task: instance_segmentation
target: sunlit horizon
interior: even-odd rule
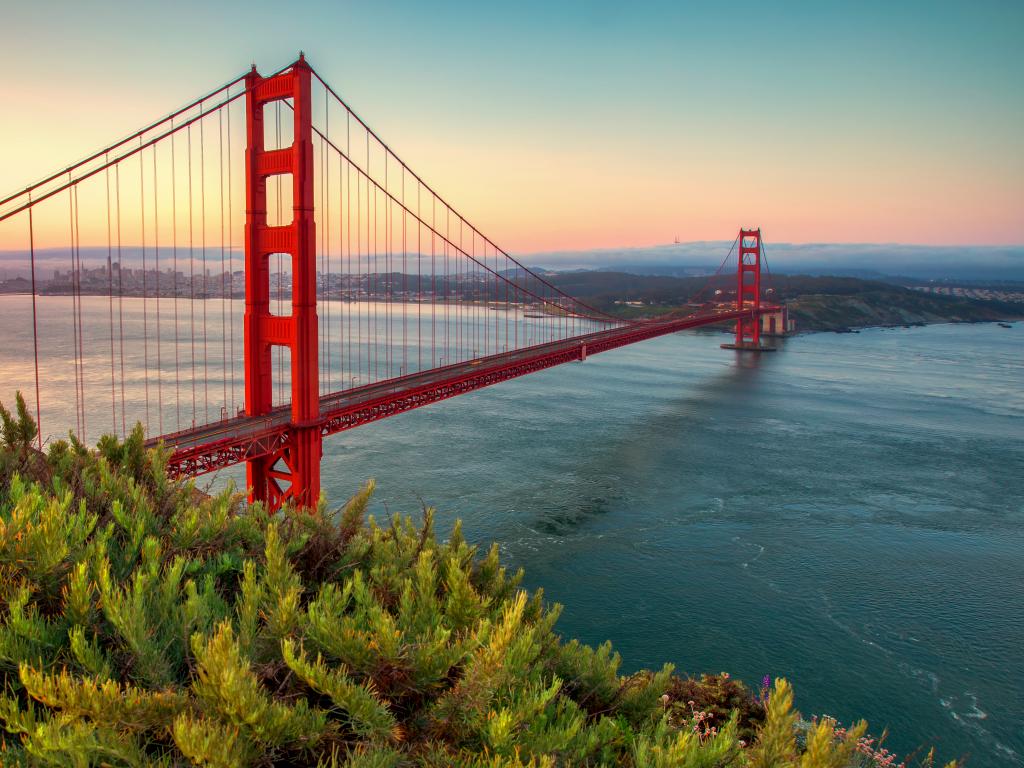
[[[5,195],[110,143],[246,70],[253,59],[266,74],[294,59],[299,49],[398,154],[474,225],[510,253],[524,255],[729,239],[740,225],[762,226],[776,243],[895,243],[941,246],[1010,246],[1022,243],[1024,184],[1024,104],[1010,95],[1024,72],[1024,55],[1013,39],[1024,15],[1020,7],[993,4],[925,11],[926,6],[791,9],[757,13],[749,39],[734,39],[736,14],[653,3],[634,9],[607,4],[477,10],[467,16],[456,3],[429,11],[410,3],[382,9],[306,4],[271,25],[272,6],[207,8],[187,2],[173,9],[144,5],[111,25],[73,4],[58,4],[64,21],[51,25],[52,10],[11,3],[4,9],[11,42],[0,55],[11,74],[4,88],[10,107],[0,128],[0,191]],[[0,250],[23,249],[24,233],[0,224]],[[237,146],[233,226],[241,227],[241,146]],[[101,222],[82,229],[82,244],[102,247],[108,240]],[[376,42],[384,29],[395,43],[381,59]],[[344,45],[333,44],[330,29],[345,28]],[[166,200],[153,219],[171,219]],[[54,207],[53,229],[68,216]]]

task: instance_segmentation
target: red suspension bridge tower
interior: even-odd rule
[[[774,351],[774,348],[762,347],[760,340],[761,330],[761,278],[762,242],[760,228],[748,230],[741,228],[738,238],[736,307],[737,311],[752,310],[749,315],[742,315],[736,322],[735,340],[733,344],[722,344],[721,348],[752,351]]]
[[[272,510],[291,499],[300,507],[316,506],[320,495],[320,464],[322,445],[319,418],[318,320],[317,316],[311,85],[311,71],[302,55],[293,67],[283,73],[264,79],[253,69],[246,78],[247,143],[245,169],[246,175],[244,364],[246,416],[266,416],[272,409],[272,347],[276,345],[290,349],[291,422],[275,452],[247,460],[247,480],[252,500],[265,502]],[[291,98],[294,114],[293,145],[270,150],[264,148],[264,106]],[[291,257],[292,295],[291,316],[272,315],[270,309],[270,256],[281,253]],[[267,226],[267,179],[275,175],[292,176],[293,220],[288,224]]]

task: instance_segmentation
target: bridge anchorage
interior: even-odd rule
[[[761,300],[761,230],[741,230],[736,239],[737,296],[691,304],[692,312],[639,321],[613,316],[567,294],[496,245],[425,182],[360,118],[302,57],[266,78],[254,69],[151,125],[0,201],[0,222],[24,223],[28,301],[17,300],[32,328],[32,364],[23,365],[25,392],[34,380],[40,436],[65,433],[72,420],[80,439],[92,441],[104,432],[124,437],[137,420],[143,424],[148,445],[168,448],[170,477],[191,477],[245,463],[250,498],[275,511],[288,502],[304,508],[318,504],[323,440],[330,435],[511,379],[680,330],[735,322],[734,350],[761,350],[762,320],[769,336],[785,324],[784,310]],[[39,242],[46,242],[46,264],[68,264],[44,281]],[[54,343],[70,349],[73,360],[39,354]],[[74,406],[64,394],[73,361]],[[50,380],[65,382],[63,392],[50,388]],[[244,185],[245,210],[235,204]],[[239,271],[235,244],[243,243]]]

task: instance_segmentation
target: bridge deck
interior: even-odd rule
[[[321,396],[318,425],[325,436],[506,380],[637,342],[683,330],[753,316],[753,309],[738,310],[732,309],[668,320],[633,324],[420,372]],[[240,416],[152,439],[150,445],[161,442],[172,451],[168,470],[175,476],[194,476],[275,452],[283,444],[291,422],[291,407],[285,404],[262,416]],[[762,306],[761,313],[774,311],[774,307]]]

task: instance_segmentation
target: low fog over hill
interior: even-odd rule
[[[771,243],[767,241],[764,247],[770,268],[779,272],[867,277],[887,275],[899,275],[928,280],[956,279],[965,280],[1024,280],[1024,246],[932,246],[889,244],[808,244]],[[536,253],[525,258],[527,263],[555,270],[588,269],[613,270],[634,273],[684,276],[715,271],[728,253],[731,241],[704,241],[625,249]]]

